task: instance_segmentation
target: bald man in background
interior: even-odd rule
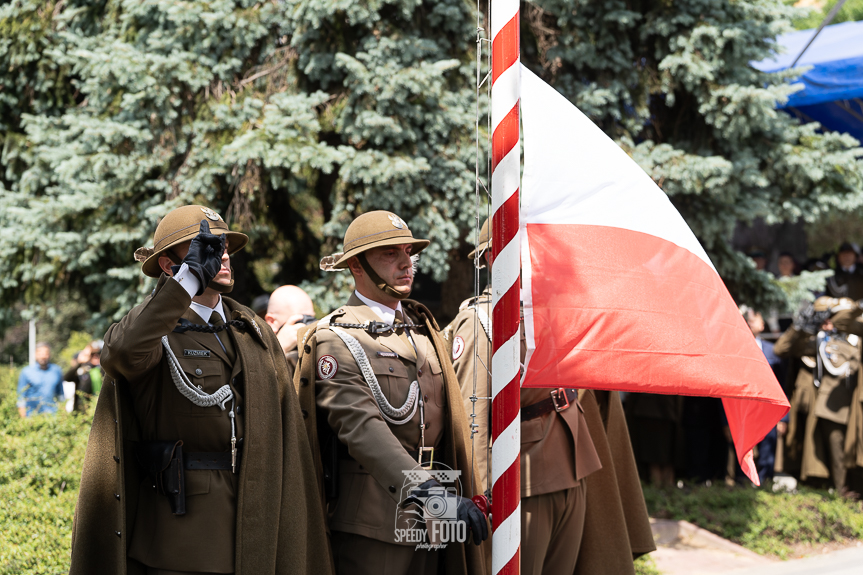
[[[297,286],[293,285],[286,285],[278,288],[271,294],[268,302],[265,320],[275,332],[285,354],[291,378],[292,378],[298,361],[297,336],[299,329],[315,318],[315,312],[313,302],[306,292]]]

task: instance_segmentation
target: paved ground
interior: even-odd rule
[[[817,556],[788,561],[778,561],[761,556],[685,521],[651,520],[658,549],[651,555],[658,569],[665,575],[863,575],[863,542],[858,542],[856,547],[842,549]]]

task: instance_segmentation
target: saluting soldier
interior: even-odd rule
[[[847,494],[846,435],[850,417],[854,411],[859,418],[859,400],[855,406],[852,399],[860,397],[861,389],[858,376],[860,364],[860,337],[850,332],[862,312],[856,302],[847,298],[838,299],[822,296],[799,316],[792,327],[787,330],[774,346],[774,353],[780,357],[797,357],[802,361],[791,400],[791,408],[786,443],[791,456],[801,457],[801,480],[810,477],[832,479],[835,489],[843,495]],[[837,329],[833,322],[834,317],[838,319],[844,331]]]
[[[575,572],[583,533],[587,500],[585,479],[601,467],[578,397],[577,390],[561,386],[550,389],[521,389],[521,506],[522,522],[521,569],[524,574],[567,574]],[[466,300],[460,307],[460,312],[446,330],[452,342],[453,364],[460,383],[466,410],[472,411],[476,405],[474,452],[483,484],[488,485],[489,470],[490,424],[489,401],[478,399],[491,396],[491,292],[488,286],[480,296]],[[487,219],[482,227],[477,249],[468,255],[478,263],[482,257],[491,266],[491,222]],[[521,334],[521,358],[523,363],[526,350],[523,328]],[[606,549],[622,549],[609,540]],[[631,553],[623,551],[627,560],[631,563]]]
[[[101,364],[110,380],[102,388],[87,449],[74,525],[71,574],[121,573],[155,575],[194,573],[280,574],[332,572],[323,509],[313,460],[304,429],[299,405],[277,337],[250,309],[224,296],[234,286],[230,255],[245,247],[247,236],[230,230],[218,214],[205,206],[191,205],[172,210],[157,226],[153,248],[142,248],[135,253],[145,275],[160,279],[152,294],[106,332]]]
[[[333,553],[337,573],[387,575],[453,573],[483,573],[482,551],[468,541],[450,541],[442,548],[429,548],[415,537],[403,537],[409,530],[402,511],[413,501],[423,503],[428,537],[433,539],[432,521],[445,515],[463,525],[477,546],[489,536],[485,516],[469,498],[475,491],[466,442],[467,423],[457,382],[435,319],[425,306],[407,299],[413,286],[413,259],[430,241],[414,238],[406,223],[392,212],[374,211],[355,218],[344,235],[344,252],[325,257],[320,266],[327,271],[350,270],[356,289],[346,304],[303,333],[296,379],[312,445],[322,452],[327,487]],[[461,493],[435,472],[440,462],[460,476]]]

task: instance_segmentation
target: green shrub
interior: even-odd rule
[[[16,405],[16,387],[19,370],[2,367],[0,371],[0,480],[0,560],[0,572],[5,575],[56,574],[68,572],[73,514],[76,503],[81,470],[92,417],[93,404],[87,413],[68,414],[62,408],[57,415],[46,415],[23,419],[19,417]]]
[[[645,499],[651,516],[656,518],[685,520],[759,553],[771,555],[784,559],[802,545],[821,544],[852,539],[863,539],[863,515],[860,502],[851,502],[828,492],[803,487],[797,493],[775,492],[769,490],[715,485],[664,490],[644,485]]]

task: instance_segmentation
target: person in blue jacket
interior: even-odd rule
[[[18,385],[18,399],[17,406],[21,418],[44,413],[52,414],[57,412],[57,401],[64,398],[62,369],[56,364],[50,363],[50,347],[45,343],[37,343],[35,351],[36,362],[24,368],[20,375]]]

